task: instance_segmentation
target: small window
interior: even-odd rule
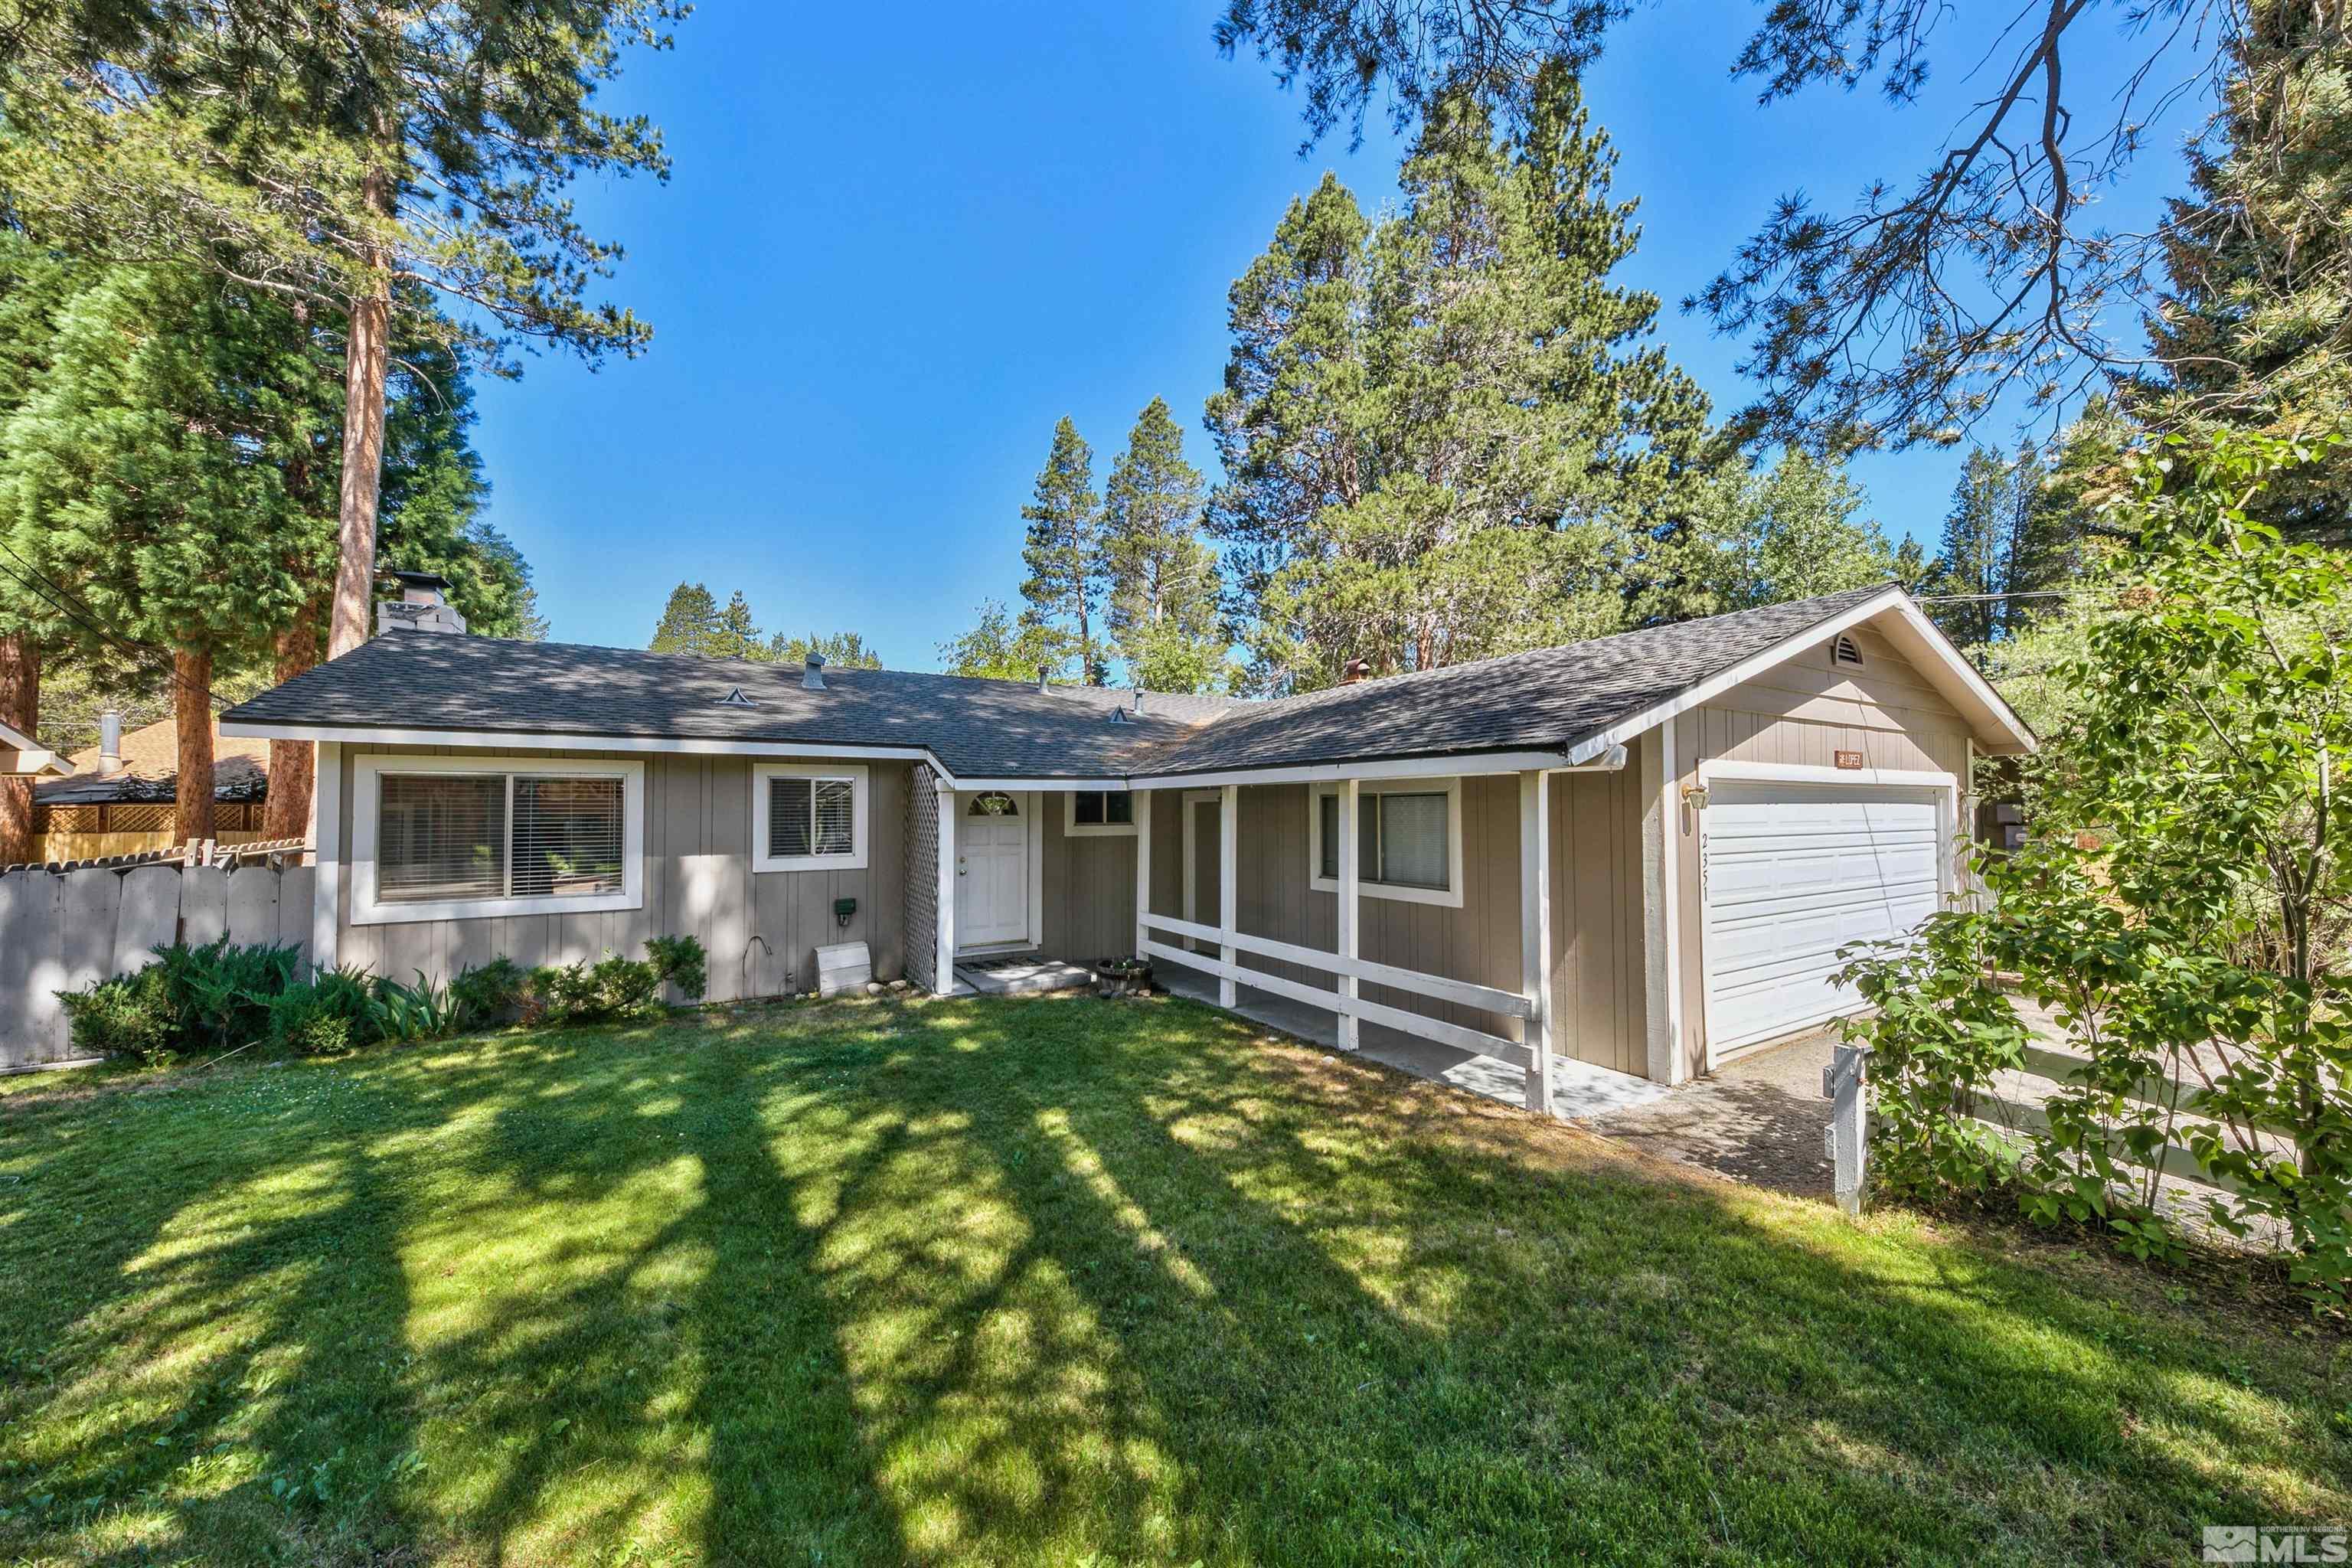
[[[860,869],[866,865],[866,773],[860,765],[756,764],[753,795],[753,870]]]
[[[1016,796],[1003,792],[983,792],[973,797],[968,815],[974,817],[1013,817],[1020,815]]]
[[[1108,836],[1131,834],[1134,830],[1134,795],[1124,791],[1078,790],[1067,794],[1066,833],[1076,836]]]
[[[1857,642],[1849,635],[1841,635],[1834,639],[1832,647],[1833,664],[1861,668],[1864,661]]]
[[[1461,904],[1457,870],[1460,855],[1459,792],[1457,781],[1446,780],[1360,788],[1358,847],[1360,881],[1367,894],[1414,901]],[[1339,879],[1339,792],[1318,790],[1313,822],[1314,886],[1320,890],[1336,890]]]

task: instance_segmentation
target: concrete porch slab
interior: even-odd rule
[[[957,980],[976,994],[998,995],[1032,994],[1077,989],[1092,983],[1092,970],[1060,960],[1032,954],[960,960],[952,970]]]
[[[1360,1056],[1404,1071],[1516,1106],[1526,1104],[1525,1074],[1519,1067],[1367,1022],[1360,1029]],[[1556,1056],[1553,1059],[1553,1113],[1563,1118],[1590,1117],[1653,1103],[1672,1092],[1664,1085]],[[1334,1013],[1244,986],[1239,987],[1235,1013],[1255,1022],[1332,1049],[1338,1047],[1337,1016]],[[1215,1006],[1219,986],[1213,977],[1160,958],[1154,961],[1155,980],[1175,994]]]

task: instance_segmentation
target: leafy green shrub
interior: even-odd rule
[[[270,1009],[270,1037],[276,1043],[304,1054],[327,1054],[373,1043],[384,1037],[383,1011],[376,996],[373,978],[363,967],[348,965],[319,973],[287,989],[275,999]]]
[[[205,944],[173,943],[152,949],[157,963],[139,971],[111,977],[78,992],[59,994],[77,1047],[101,1054],[138,1056],[156,1062],[181,1049],[219,1049],[247,1045],[269,1036],[272,1003],[292,984],[301,960],[298,947],[268,945],[232,946],[225,936]]]
[[[530,975],[509,959],[502,956],[485,964],[465,968],[450,984],[449,991],[457,1013],[457,1027],[467,1028],[509,1023],[518,1015]]]
[[[2352,1310],[2352,859],[2336,847],[2352,837],[2352,581],[2333,552],[2286,542],[2245,510],[2284,465],[2310,458],[2309,448],[2241,435],[2196,450],[2171,441],[2139,459],[2115,531],[2135,542],[2116,592],[2079,602],[2087,655],[2067,669],[2074,705],[2026,768],[2037,831],[2027,846],[1982,867],[1990,904],[1933,915],[1915,945],[1857,958],[1843,973],[1879,1011],[1848,1031],[1873,1046],[1874,1148],[1886,1180],[1915,1190],[2011,1193],[2029,1217],[2102,1224],[2136,1256],[2178,1256],[2184,1248],[2158,1174],[2165,1159],[2231,1193],[2202,1199],[2205,1218],[2224,1233],[2284,1237],[2289,1276],[2319,1307]],[[2058,1019],[2084,1066],[2065,1068],[2032,1119],[2004,1138],[1973,1121],[1999,1073],[2023,1066],[2027,1029],[1992,972],[2019,975],[2021,990]]]
[[[180,1037],[176,1015],[171,1005],[163,973],[160,967],[152,966],[142,971],[100,981],[83,990],[59,993],[59,1000],[68,1017],[71,1043],[79,1053],[113,1058],[136,1057],[150,1067],[167,1064]]]
[[[661,986],[668,982],[689,998],[698,998],[707,987],[707,954],[697,938],[652,938],[647,944],[650,959],[634,960],[610,953],[593,966],[583,963],[539,968],[530,974],[524,1000],[524,1021],[559,1025],[583,1024],[644,1016],[658,1010]]]
[[[456,1031],[459,1012],[448,984],[434,985],[419,969],[414,985],[382,978],[375,983],[374,1000],[383,1038],[404,1042],[445,1037]]]
[[[649,959],[658,968],[661,981],[674,985],[681,994],[690,1000],[699,999],[707,990],[707,955],[698,940],[691,935],[650,938],[646,944]]]

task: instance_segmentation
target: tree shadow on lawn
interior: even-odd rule
[[[114,1108],[112,1140],[59,1138],[0,1159],[0,1255],[13,1272],[48,1247],[99,1254],[46,1309],[64,1332],[7,1415],[37,1434],[31,1470],[92,1477],[152,1516],[145,1544],[194,1552],[256,1542],[304,1562],[380,1553],[449,1562],[711,1561],[1423,1562],[2165,1559],[2192,1552],[2197,1524],[2343,1512],[2347,1447],[2316,1401],[2274,1398],[2295,1365],[2234,1366],[2225,1337],[2181,1314],[2124,1311],[2050,1277],[1884,1220],[1856,1232],[1822,1209],[1669,1172],[1582,1132],[1305,1048],[1274,1045],[1204,1007],[1087,1000],[862,1005],[782,1015],[776,1026],[537,1036],[261,1076],[247,1129],[195,1161],[171,1134],[198,1109]],[[45,1205],[126,1163],[141,1197],[100,1240]],[[265,1483],[340,1454],[324,1499],[279,1503]],[[197,1475],[163,1458],[234,1436],[247,1470]],[[46,1514],[33,1539],[91,1556],[105,1531]],[[224,1321],[236,1350],[184,1378]]]

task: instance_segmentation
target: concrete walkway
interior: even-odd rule
[[[1822,1068],[1830,1064],[1837,1037],[1833,1031],[1822,1031],[1733,1060],[1708,1077],[1680,1085],[1649,1104],[1590,1117],[1585,1123],[1596,1131],[1622,1140],[1654,1154],[1761,1186],[1803,1195],[1827,1194],[1832,1189],[1832,1170],[1823,1146],[1832,1103],[1821,1093]]]
[[[1525,1071],[1521,1067],[1366,1022],[1360,1030],[1360,1056],[1407,1072],[1516,1106],[1526,1104]],[[1591,1118],[1658,1101],[1675,1092],[1647,1079],[1554,1057],[1553,1113],[1566,1119]],[[1332,1049],[1338,1047],[1337,1014],[1242,985],[1238,990],[1236,1014],[1267,1027]],[[1162,959],[1154,959],[1154,980],[1175,994],[1215,1005],[1219,985],[1213,977]]]

